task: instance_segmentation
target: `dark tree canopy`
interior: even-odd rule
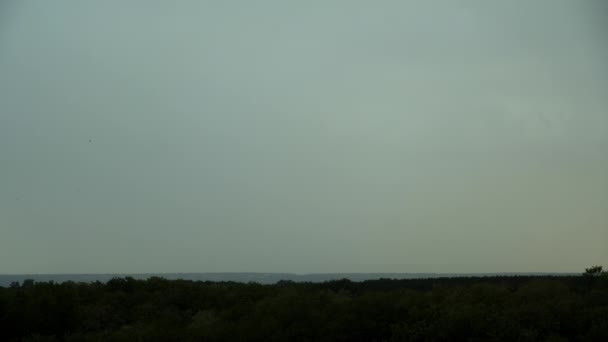
[[[413,341],[446,341],[459,340],[482,341],[608,341],[608,277],[499,276],[493,277],[393,280],[387,279],[359,282],[353,282],[346,279],[322,283],[300,283],[284,281],[274,285],[247,284],[230,282],[197,282],[182,280],[117,278],[104,283],[61,283],[25,281],[0,289],[0,341]],[[584,273],[594,275],[602,272],[596,266]]]

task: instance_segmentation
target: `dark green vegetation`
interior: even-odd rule
[[[106,283],[36,283],[28,281],[0,289],[0,341],[208,341],[271,340],[402,341],[494,340],[499,341],[608,341],[608,276],[599,269],[590,268],[582,277],[531,277],[527,276],[396,280],[382,279],[357,283],[346,280],[318,283],[281,282],[275,285],[246,284],[227,282],[196,282],[180,280],[117,278]]]

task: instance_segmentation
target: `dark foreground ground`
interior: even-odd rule
[[[145,280],[118,278],[105,283],[61,283],[25,281],[0,288],[0,341],[296,341],[311,340],[346,341],[608,341],[608,276],[594,277],[509,276],[395,280],[384,279],[356,282],[346,280],[317,283],[280,282],[275,285],[169,280],[156,277]]]

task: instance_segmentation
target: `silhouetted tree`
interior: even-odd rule
[[[601,266],[593,266],[589,268],[586,268],[584,274],[583,272],[583,276],[592,277],[596,277],[602,275],[603,271],[602,273],[603,267]]]

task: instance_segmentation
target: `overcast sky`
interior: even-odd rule
[[[608,263],[608,3],[604,1],[118,1],[3,1],[0,5],[0,273],[197,272],[230,271],[275,272],[578,272],[591,265]]]

